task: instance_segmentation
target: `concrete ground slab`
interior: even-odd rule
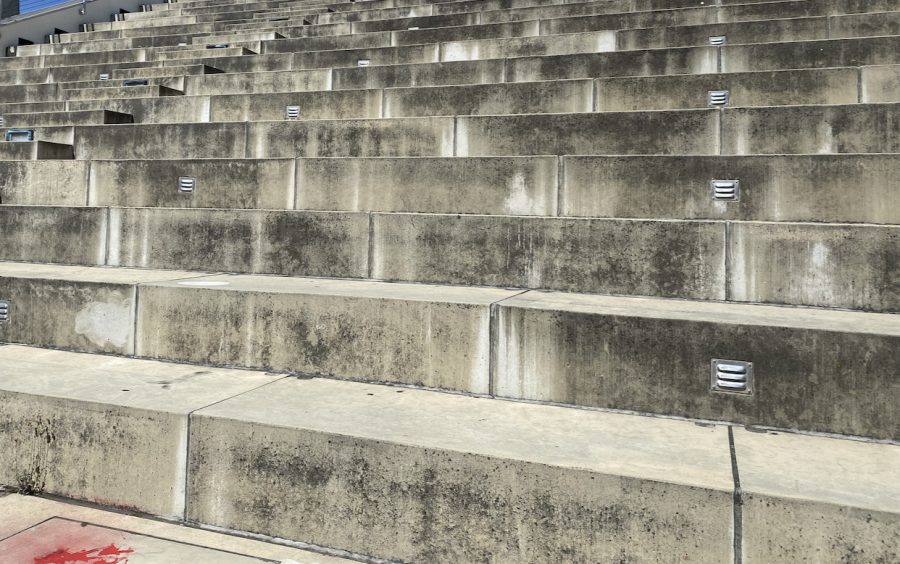
[[[42,489],[49,493],[169,517],[182,517],[184,508],[185,452],[188,414],[200,408],[278,379],[263,373],[198,367],[23,347],[0,346],[4,374],[0,386],[0,427],[6,430],[0,436],[0,481],[24,488]]]
[[[0,550],[4,555],[11,554],[14,546],[23,551],[20,559],[8,559],[9,564],[35,564],[35,559],[51,554],[68,544],[75,552],[107,547],[108,543],[122,542],[116,548],[135,549],[127,554],[130,563],[161,564],[185,563],[210,564],[225,563],[334,564],[353,562],[347,559],[165,522],[32,496],[9,495],[0,498],[0,540]],[[54,542],[46,553],[36,549],[52,535]],[[91,535],[82,535],[86,528]],[[90,542],[99,539],[101,544]]]

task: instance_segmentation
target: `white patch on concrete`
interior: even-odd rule
[[[616,31],[607,31],[597,38],[596,48],[596,52],[609,52],[616,51]]]
[[[528,192],[525,176],[521,172],[517,172],[509,179],[507,187],[508,194],[504,204],[507,213],[511,215],[541,215],[540,211],[534,210],[535,202]]]
[[[128,342],[132,328],[131,309],[130,303],[124,302],[120,304],[97,302],[90,303],[77,313],[75,320],[75,333],[85,336],[93,343],[99,346],[106,346],[111,345],[122,349]]]

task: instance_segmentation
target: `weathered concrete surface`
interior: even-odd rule
[[[194,287],[175,282],[140,287],[137,355],[206,364],[253,367],[362,380],[377,380],[481,393],[488,393],[489,370],[490,304],[514,295],[513,291],[490,289],[464,289],[357,281],[344,281],[270,277],[220,276],[189,281]],[[203,325],[204,331],[195,331],[198,323]]]
[[[9,495],[0,500],[0,537],[5,539],[48,520],[76,523],[79,527],[85,523],[114,530],[125,538],[127,534],[144,535],[186,547],[210,547],[222,551],[287,562],[291,561],[301,564],[336,564],[352,562],[346,559],[328,556],[281,545],[212,532],[186,526],[114,512],[104,511],[77,504],[72,504],[31,496]],[[195,562],[196,553],[187,552],[189,558],[182,558],[177,552],[170,561],[183,562]],[[82,545],[81,549],[97,548]],[[84,536],[79,536],[81,540],[86,540]],[[99,546],[108,546],[101,542]],[[216,564],[217,560],[209,564]]]
[[[41,487],[48,493],[170,517],[183,515],[185,496],[185,464],[188,414],[200,408],[274,381],[276,377],[254,372],[214,369],[11,346],[0,347],[4,373],[0,393],[0,481]]]
[[[90,205],[132,207],[223,208],[254,209],[290,209],[294,207],[294,172],[295,164],[293,159],[250,160],[215,160],[160,160],[94,161],[90,162]],[[193,192],[182,192],[179,188],[180,177],[193,177],[196,183]]]
[[[66,160],[74,158],[74,151],[72,145],[39,140],[31,142],[0,142],[0,161],[41,160]]]
[[[365,277],[367,270],[367,244],[369,221],[366,214],[358,213],[279,211],[129,208],[111,208],[110,223],[109,265],[148,268],[173,268],[195,270],[277,274],[295,276]]]
[[[721,72],[738,72],[800,68],[849,67],[853,66],[894,64],[898,63],[896,54],[900,45],[900,36],[867,38],[841,39],[822,41],[728,45],[722,48]]]
[[[504,60],[481,60],[479,61],[462,61],[412,65],[391,65],[371,67],[335,68],[331,74],[333,81],[332,86],[333,90],[449,85],[499,83],[504,81]]]
[[[245,71],[228,68],[225,74],[185,76],[185,94],[193,96],[204,95],[214,95],[281,92],[292,92],[329,90],[331,82],[330,71],[326,69],[287,71],[273,70],[265,73],[263,69],[252,68]],[[221,65],[215,60],[208,64]],[[286,60],[290,65],[290,59]]]
[[[167,96],[152,98],[126,98],[106,100],[94,100],[72,101],[68,102],[69,108],[73,110],[105,108],[132,115],[134,123],[183,123],[206,122],[210,121],[210,104],[209,97],[201,96]]]
[[[900,224],[900,193],[896,188],[900,172],[900,157],[893,155],[795,155],[682,157],[678,156],[592,156],[563,158],[564,180],[560,214],[572,216],[827,222],[854,222]],[[740,181],[740,199],[736,202],[717,202],[711,198],[709,183],[712,179]]]
[[[0,162],[0,203],[16,205],[44,205],[75,206],[84,205],[86,201],[86,181],[88,170],[88,163],[84,161],[36,161],[26,162],[20,161],[10,162]]]
[[[528,114],[541,113],[592,112],[592,82],[584,80],[529,83],[453,86],[446,86],[426,88],[401,88],[384,90],[384,117],[400,117],[454,115]]]
[[[386,558],[408,561],[604,561],[623,556],[651,561],[670,559],[720,563],[731,559],[731,474],[725,430],[681,422],[566,409],[324,380],[285,380],[200,411],[191,420],[188,517],[201,522],[310,541]]]
[[[603,154],[713,154],[717,152],[719,135],[719,112],[714,110],[691,110],[689,111],[564,114],[545,114],[522,116],[465,116],[457,118],[456,139],[456,156],[468,156]]]
[[[76,159],[168,159],[191,158],[244,158],[246,148],[246,125],[237,123],[192,123],[188,124],[154,124],[103,126],[81,126],[75,128]]]
[[[141,283],[196,276],[188,272],[111,269],[103,268],[4,262],[0,264],[0,299],[10,303],[10,319],[0,324],[0,341],[92,352],[124,354],[134,354],[135,299],[135,286]]]
[[[297,53],[293,55],[293,69],[304,69],[350,67],[356,67],[360,59],[369,60],[372,66],[435,63],[439,61],[439,54],[440,48],[438,44],[424,45],[362,49],[354,49],[331,51],[314,51]]]
[[[357,120],[330,120],[291,122],[263,122],[249,123],[247,127],[247,158],[307,157],[334,157],[453,156],[454,144],[454,119],[449,117],[408,118]]]
[[[896,119],[900,111],[900,104],[857,104],[853,105],[819,106],[805,106],[786,108],[737,108],[724,111],[722,119],[722,154],[886,153],[900,153],[900,120]]]
[[[496,394],[500,396],[594,406],[889,439],[900,438],[900,412],[895,408],[900,386],[896,369],[900,347],[900,317],[893,315],[670,300],[528,292],[498,305],[498,340],[495,369]],[[753,362],[754,392],[752,396],[710,392],[711,359],[724,359]]]
[[[576,53],[591,53],[615,51],[615,33],[610,31],[575,33],[549,36],[525,37],[471,41],[451,41],[442,44],[441,61],[464,61],[539,56],[549,56]]]
[[[382,100],[382,90],[349,90],[343,91],[300,92],[249,95],[212,96],[210,102],[209,122],[285,120],[287,106],[295,105],[300,107],[300,120],[319,119],[381,118]]]
[[[8,113],[3,116],[8,127],[26,127],[49,126],[109,124],[134,123],[133,115],[107,110],[85,110],[83,111],[48,112],[19,114]]]
[[[900,102],[900,65],[865,66],[861,70],[861,89],[860,94],[862,102],[873,103],[893,103]]]
[[[707,46],[681,49],[659,49],[625,52],[594,53],[540,57],[525,57],[507,60],[505,71],[506,82],[513,82],[622,76],[642,76],[717,72],[717,48]]]
[[[820,40],[827,39],[829,31],[827,17],[814,17],[812,18],[794,18],[695,25],[649,27],[642,29],[622,29],[617,32],[617,50],[655,49],[691,46],[704,46],[709,44],[709,37],[726,35],[726,41],[732,45],[750,43],[769,43],[774,42]]]
[[[514,215],[556,215],[558,163],[556,157],[423,158],[346,159],[297,159],[297,208],[319,210],[450,213],[472,213]]]
[[[372,277],[378,279],[473,285],[556,289],[577,292],[594,292],[724,300],[724,225],[706,222],[647,221],[489,216],[374,214]]]
[[[4,260],[91,265],[99,265],[104,263],[106,252],[107,211],[103,209],[82,207],[2,206],[0,210],[0,260]]]
[[[741,480],[744,561],[750,563],[779,562],[892,562],[900,552],[900,492],[896,478],[897,469],[900,465],[900,446],[889,444],[877,444],[776,433],[759,433],[736,429],[734,435],[736,456]]]
[[[900,312],[900,225],[805,224],[801,223],[741,223],[733,223],[731,237],[729,298],[733,300],[823,306],[887,312]]]
[[[596,94],[595,111],[629,111],[708,108],[707,92],[714,90],[729,90],[729,107],[828,104],[852,104],[858,101],[858,68],[840,69],[815,69],[767,72],[661,76],[632,78],[604,78],[595,81]]]

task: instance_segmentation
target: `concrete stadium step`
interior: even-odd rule
[[[897,258],[900,229],[897,225],[649,220],[625,219],[299,211],[19,206],[0,207],[0,223],[4,228],[0,260],[323,277],[354,278],[421,283],[545,289],[576,292],[833,307],[884,312],[900,312],[900,298],[890,282]],[[60,240],[51,245],[33,235],[36,228]],[[775,273],[766,269],[777,264]]]
[[[63,144],[44,141],[24,142],[4,142],[0,141],[0,161],[25,161],[49,159],[74,159],[74,150],[71,144],[67,145]]]
[[[17,114],[11,113],[4,113],[3,118],[7,127],[27,127],[106,124],[129,124],[134,122],[133,115],[109,110],[86,110],[80,111],[50,112]]]
[[[135,86],[113,86],[78,89],[64,90],[60,93],[62,98],[69,101],[107,99],[138,98],[176,96],[182,96],[184,93],[182,91],[156,84],[144,86],[139,85]]]
[[[393,560],[470,561],[490,553],[507,562],[564,559],[605,560],[623,553],[656,561],[677,554],[698,562],[731,561],[735,548],[750,561],[784,561],[786,555],[801,553],[843,554],[846,542],[868,555],[890,558],[900,544],[897,531],[900,496],[892,473],[900,455],[897,446],[777,432],[756,431],[616,413],[571,409],[323,379],[298,380],[260,373],[3,346],[0,355],[9,375],[3,382],[4,458],[42,482],[49,493],[122,506],[201,524],[276,536]],[[87,447],[79,433],[88,428],[94,438]],[[125,470],[138,463],[145,469],[139,476]]]
[[[173,523],[87,507],[82,503],[69,503],[32,496],[0,494],[0,542],[0,550],[9,562],[40,562],[58,558],[86,556],[101,554],[108,558],[125,555],[131,562],[148,561],[189,562],[193,564],[257,564],[277,562],[284,564],[347,564],[358,561],[325,554],[339,552],[302,550],[272,543],[262,542]]]
[[[900,224],[900,205],[893,187],[900,165],[900,154],[873,154],[867,155],[729,156],[690,157],[666,156],[466,157],[446,158],[305,158],[295,159],[71,161],[66,163],[8,162],[0,165],[0,203],[18,205],[94,206],[311,210],[315,211],[400,212],[624,218]],[[710,193],[710,182],[716,179],[738,180],[740,193],[736,201],[716,201]],[[193,179],[193,191],[183,191],[179,179]]]

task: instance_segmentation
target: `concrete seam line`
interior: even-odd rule
[[[374,269],[373,261],[374,257],[374,212],[369,211],[368,214],[367,247],[367,259],[366,270],[368,279],[373,279]]]
[[[725,220],[724,239],[724,298],[727,303],[731,298],[732,270],[732,247],[733,227],[732,222]]]
[[[558,161],[557,166],[556,199],[556,217],[562,217],[565,203],[565,155],[560,155],[556,157]]]
[[[863,100],[863,69],[860,65],[857,69],[857,102],[862,104]]]
[[[138,353],[137,348],[138,340],[137,336],[139,327],[138,320],[139,294],[139,288],[140,284],[136,283],[133,288],[133,294],[132,315],[133,319],[132,336],[132,346],[131,357],[137,357]]]
[[[742,492],[736,455],[736,451],[733,434],[733,426],[729,425],[728,430],[729,445],[731,462],[734,485],[733,500],[733,542],[734,564],[742,564]]]

